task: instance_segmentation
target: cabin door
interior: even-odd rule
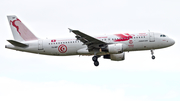
[[[155,33],[151,32],[149,34],[149,42],[155,42],[155,39],[154,34]]]
[[[43,50],[43,40],[38,40],[38,50]]]

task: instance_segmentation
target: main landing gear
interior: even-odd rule
[[[94,65],[97,66],[99,66],[98,57],[99,56],[93,56],[92,59],[94,61]]]
[[[153,50],[151,48],[151,53],[153,61],[155,58]]]

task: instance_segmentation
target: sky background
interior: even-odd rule
[[[0,0],[0,50],[0,101],[63,101],[70,101],[74,100],[83,101],[180,101],[180,67],[179,62],[180,52],[180,45],[179,41],[180,33],[180,0],[88,0],[24,0]],[[65,57],[57,56],[47,56],[22,52],[8,49],[5,49],[5,45],[8,44],[7,39],[13,39],[13,38],[6,15],[15,15],[37,36],[41,38],[63,38],[74,37],[74,33],[69,33],[68,28],[77,29],[91,36],[115,34],[126,32],[130,33],[137,32],[146,32],[150,31],[163,33],[175,40],[175,44],[173,46],[163,49],[156,50],[154,51],[156,59],[152,61],[150,51],[125,52],[125,60],[117,62],[100,58],[99,60],[100,64],[97,68],[93,65],[92,56],[69,56]]]

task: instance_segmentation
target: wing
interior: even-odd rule
[[[71,31],[69,32],[73,32],[76,36],[75,37],[86,45],[87,45],[89,50],[91,50],[95,48],[99,48],[98,49],[102,47],[107,45],[108,44],[98,39],[83,33],[77,30],[68,29]]]

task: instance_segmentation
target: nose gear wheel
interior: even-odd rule
[[[151,51],[152,58],[154,61],[155,58],[154,53],[152,48]]]

